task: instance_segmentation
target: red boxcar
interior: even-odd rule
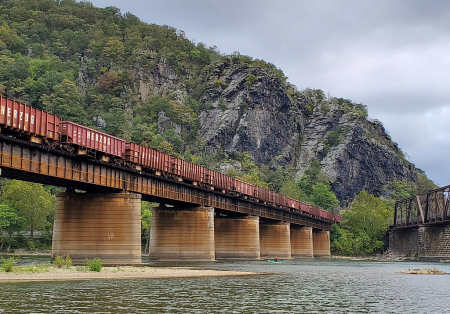
[[[214,175],[213,181],[213,185],[217,188],[221,190],[232,191],[233,189],[233,178],[232,178],[221,173],[216,172]]]
[[[259,199],[265,202],[269,202],[270,200],[269,196],[270,192],[269,190],[259,187],[257,187],[258,193],[258,195]]]
[[[251,184],[235,179],[234,178],[234,183],[235,191],[242,194],[250,196],[254,196],[255,192],[255,186]]]
[[[299,204],[301,203],[297,200],[289,198],[286,198],[287,204],[288,207],[296,209],[299,209]]]
[[[17,130],[21,132],[42,138],[46,138],[55,140],[59,140],[60,130],[60,118],[52,114],[40,110],[0,96],[0,126]]]
[[[206,168],[196,164],[182,160],[181,175],[182,177],[194,182],[205,182]]]
[[[165,172],[169,172],[170,170],[171,156],[167,154],[157,151],[153,149],[141,146],[141,165],[147,168],[158,171]]]
[[[171,162],[170,173],[171,173],[177,176],[181,176],[182,162],[183,160],[176,157],[172,157],[171,155]]]
[[[125,145],[125,161],[128,161],[136,164],[140,164],[142,163],[141,156],[141,147],[143,146],[136,144],[127,142]]]
[[[61,143],[68,143],[77,145],[83,148],[90,149],[103,153],[106,155],[114,156],[124,158],[126,142],[124,140],[90,128],[68,121],[63,121],[61,124]]]

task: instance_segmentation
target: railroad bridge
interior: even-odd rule
[[[141,264],[141,200],[160,203],[159,207],[152,210],[149,254],[150,260],[178,261],[182,260],[211,261],[218,259],[256,259],[277,257],[286,259],[297,258],[330,257],[329,227],[335,222],[305,212],[293,211],[288,207],[281,207],[183,182],[179,180],[144,172],[98,160],[81,157],[70,152],[0,134],[0,169],[3,177],[59,186],[68,188],[68,192],[57,195],[52,248],[52,256],[70,254],[75,263],[82,263],[87,258],[99,257],[107,264]],[[75,189],[88,192],[75,193]]]
[[[413,257],[417,257],[422,260],[431,260],[450,259],[450,186],[446,186],[441,188],[433,190],[424,195],[420,195],[410,198],[402,200],[396,202],[395,206],[394,223],[389,233],[389,247],[390,251],[399,254]]]

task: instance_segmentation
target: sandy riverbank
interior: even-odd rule
[[[256,273],[247,272],[225,271],[205,269],[201,269],[186,267],[170,267],[166,268],[158,267],[142,267],[120,266],[118,267],[105,267],[99,272],[84,270],[80,270],[75,267],[68,269],[61,269],[54,267],[49,267],[48,270],[40,272],[22,272],[18,270],[11,272],[0,272],[0,283],[11,282],[53,281],[68,281],[91,280],[108,279],[112,280],[133,279],[177,278],[208,277],[233,276],[244,276],[261,275]]]

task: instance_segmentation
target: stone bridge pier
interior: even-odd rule
[[[58,193],[56,199],[52,247],[52,260],[56,255],[65,256],[69,253],[74,264],[84,264],[86,259],[100,258],[104,265],[128,265],[141,263],[141,195],[126,193]]]
[[[217,215],[214,221],[215,249],[215,255],[216,259],[225,259],[260,260],[260,240],[259,217],[255,216],[235,216],[227,217]]]
[[[305,227],[291,224],[290,229],[291,253],[292,258],[296,259],[299,258],[314,258],[313,237],[313,232],[312,227]]]
[[[330,248],[330,231],[313,229],[313,253],[315,258],[329,258],[331,257]]]
[[[261,221],[259,225],[260,231],[260,244],[261,258],[265,258],[272,259],[276,256],[281,259],[291,259],[291,251],[290,228],[290,223],[282,222],[273,222]]]
[[[152,208],[152,216],[150,234],[149,259],[153,261],[215,261],[214,229],[214,208],[198,206],[190,207],[165,207]]]
[[[420,260],[425,260],[438,261],[442,259],[450,259],[450,224],[439,224],[435,225],[428,225],[405,228],[396,228],[389,231],[389,250],[396,254],[411,257],[416,257]]]

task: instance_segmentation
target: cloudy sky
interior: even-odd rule
[[[122,13],[131,12],[145,22],[171,26],[184,31],[187,38],[197,43],[203,42],[208,46],[216,45],[222,53],[229,54],[238,51],[242,54],[270,62],[282,69],[292,83],[301,90],[308,87],[321,89],[332,96],[346,98],[368,106],[369,116],[382,121],[392,138],[410,157],[410,161],[427,173],[428,177],[441,186],[450,184],[450,167],[446,166],[446,153],[450,153],[450,79],[450,1],[440,0],[376,0],[371,1],[349,0],[232,0],[223,1],[209,0],[92,0],[93,4],[99,7],[114,6],[120,8]]]

